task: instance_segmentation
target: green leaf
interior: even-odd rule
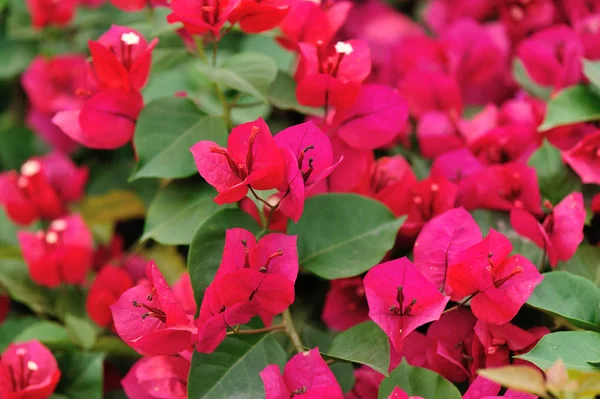
[[[277,72],[277,66],[270,58],[264,55],[256,53],[240,53],[226,59],[222,66],[216,68],[207,64],[199,64],[198,68],[202,74],[212,81],[228,88],[252,95],[266,102],[267,89],[275,79]]]
[[[24,330],[28,327],[38,322],[38,319],[31,317],[9,317],[0,324],[0,353],[4,352],[7,346]]]
[[[270,104],[279,109],[286,110],[293,110],[304,114],[311,115],[321,116],[325,113],[323,109],[304,106],[299,104],[296,97],[296,83],[292,77],[282,72],[279,72],[274,81],[270,86],[268,90],[268,99]]]
[[[220,264],[225,243],[225,231],[232,228],[239,227],[250,231],[256,234],[259,230],[257,223],[250,215],[238,209],[220,209],[206,220],[197,230],[192,240],[188,256],[188,268],[197,303],[201,303],[203,297],[204,291],[212,281]]]
[[[544,376],[538,369],[525,365],[512,365],[510,366],[498,367],[489,369],[479,370],[478,374],[487,379],[495,382],[505,387],[532,394],[545,396],[547,392],[546,383]]]
[[[583,66],[583,70],[584,74],[588,79],[592,85],[596,86],[596,89],[600,89],[600,62],[587,60],[582,58]]]
[[[67,330],[61,325],[55,322],[49,321],[39,321],[27,327],[14,338],[14,342],[24,342],[32,340],[38,340],[44,344],[54,349],[69,348],[73,346],[69,337]]]
[[[17,232],[18,230],[17,226],[9,219],[6,213],[3,208],[0,208],[0,245],[18,246]]]
[[[57,359],[61,373],[61,378],[57,387],[56,393],[64,395],[71,399],[102,399],[103,391],[103,369],[104,353],[65,352],[57,355]]]
[[[134,137],[134,143],[139,159],[136,169],[131,176],[131,180],[142,178],[163,178],[167,179],[189,177],[197,172],[190,149],[196,143],[203,140],[213,141],[221,145],[225,145],[227,140],[227,129],[221,118],[212,116],[205,116],[191,100],[179,98],[161,98],[150,103],[144,108],[138,120]]]
[[[516,357],[533,363],[543,370],[547,369],[555,363],[559,358],[563,360],[567,369],[571,370],[586,371],[584,372],[597,370],[587,362],[592,361],[596,361],[600,356],[600,334],[595,332],[587,331],[563,331],[545,335],[532,350],[525,354],[520,355]],[[599,306],[596,302],[595,306]]]
[[[543,124],[539,127],[538,131],[545,131],[560,126],[581,122],[591,121],[600,119],[600,98],[589,87],[578,85],[565,88],[549,101],[545,118]]]
[[[288,234],[298,236],[299,263],[306,269],[325,279],[336,279],[355,276],[366,271],[383,259],[387,251],[392,248],[397,233],[406,217],[396,218],[385,205],[375,200],[355,194],[325,194],[312,197],[306,201],[303,216],[297,224],[289,223]]]
[[[16,77],[23,72],[35,57],[37,53],[37,47],[35,43],[15,40],[2,40],[0,43],[0,58],[3,62],[0,62],[0,80],[10,79]]]
[[[278,364],[281,368],[286,363],[287,357],[282,347],[269,334],[255,335],[227,337],[212,354],[194,353],[191,366],[188,383],[188,398],[202,399],[243,398],[253,399],[264,398],[264,392],[263,383],[259,375],[260,371],[270,364]]]
[[[15,258],[11,259],[2,258],[0,261],[0,285],[4,287],[11,299],[29,306],[35,313],[49,314],[53,313],[51,306],[53,300],[51,292],[43,287],[39,286],[30,279],[28,269],[22,259]]]
[[[379,387],[378,399],[387,399],[395,387],[398,386],[410,396],[420,396],[429,399],[461,399],[461,395],[457,388],[451,383],[435,372],[422,368],[410,366],[404,359],[400,365],[390,373],[389,377],[385,378]]]
[[[531,79],[524,65],[520,59],[515,58],[513,62],[512,69],[514,79],[516,80],[520,87],[524,89],[535,97],[545,100],[549,99],[552,93],[552,88],[540,85]]]
[[[155,244],[149,248],[138,249],[134,249],[135,252],[147,259],[151,259],[155,261],[157,266],[165,278],[168,284],[172,285],[178,281],[183,273],[186,271],[186,261],[184,256],[179,252],[175,246],[167,246],[159,244]]]
[[[146,212],[144,203],[138,195],[132,191],[118,190],[113,190],[100,195],[91,195],[86,197],[81,204],[79,210],[88,225],[110,223],[117,223],[118,221],[145,217]]]
[[[163,244],[172,245],[189,245],[197,228],[219,208],[213,200],[217,193],[209,186],[195,183],[173,182],[159,191],[149,208],[147,218],[145,222],[142,241],[152,239]]]
[[[55,307],[57,316],[63,321],[73,341],[83,349],[89,349],[93,348],[97,337],[98,329],[88,316],[85,306],[86,300],[86,293],[78,287],[74,286],[67,286],[58,296]]]
[[[574,256],[567,262],[563,262],[559,263],[559,269],[569,272],[588,279],[593,282],[596,286],[600,287],[600,247],[594,246],[587,244],[581,244],[578,248]]]
[[[13,126],[0,132],[0,139],[3,145],[0,148],[0,161],[4,169],[19,169],[22,164],[30,157],[39,153],[35,147],[36,136],[31,130],[24,127],[17,127]]]
[[[562,317],[577,327],[588,330],[600,331],[600,289],[590,281],[582,277],[577,276],[567,272],[558,271],[555,271],[544,274],[544,279],[535,289],[527,303],[532,306],[543,311]]]
[[[560,151],[545,140],[540,148],[533,153],[528,161],[528,165],[535,168],[537,175],[541,193],[543,198],[547,198],[554,204],[556,204],[569,194],[576,191],[581,191],[581,180],[564,164]]]
[[[294,53],[286,50],[276,42],[273,38],[261,35],[248,35],[244,37],[241,46],[241,50],[245,52],[258,52],[267,56],[274,61],[279,70],[284,71],[289,71],[294,64],[295,57]]]
[[[386,376],[388,375],[388,370],[390,362],[390,348],[388,336],[372,321],[368,321],[357,325],[341,333],[334,339],[331,347],[327,352],[328,356],[347,361],[366,365]]]

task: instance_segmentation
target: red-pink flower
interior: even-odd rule
[[[522,41],[517,48],[517,55],[523,63],[528,73],[536,83],[546,86],[551,86],[558,89],[578,83],[582,75],[581,59],[583,55],[583,47],[577,35],[571,28],[561,25],[557,25],[538,32]]]
[[[401,350],[404,338],[419,326],[438,319],[449,299],[441,294],[432,283],[427,280],[407,258],[403,258],[383,263],[372,268],[365,277],[364,284],[369,307],[369,317],[381,327],[390,338],[391,343],[397,350]]]
[[[399,41],[393,52],[393,64],[395,75],[400,79],[409,73],[415,70],[446,73],[450,73],[450,59],[447,46],[438,40],[422,34],[405,37]]]
[[[385,156],[377,159],[371,166],[369,174],[365,175],[361,184],[357,187],[355,191],[361,194],[369,196],[382,202],[395,212],[399,212],[409,207],[410,199],[408,195],[409,190],[417,181],[409,163],[399,154],[394,156]]]
[[[123,269],[112,265],[106,265],[97,275],[90,288],[86,301],[86,309],[89,316],[95,323],[102,327],[107,327],[111,325],[112,321],[112,315],[110,305],[114,304],[123,293],[134,286],[134,282],[131,276]]]
[[[394,389],[388,397],[388,399],[425,399],[419,396],[410,396],[409,398],[408,394],[398,387],[395,387]]]
[[[501,391],[501,385],[497,384],[482,377],[478,376],[473,382],[463,397],[463,399],[500,399],[504,398],[519,399],[538,399],[537,396],[509,389],[503,396],[495,396]]]
[[[476,20],[481,21],[493,16],[496,11],[497,4],[486,0],[433,0],[427,4],[424,14],[424,18],[428,25],[436,32],[440,32],[447,28],[448,25],[459,19],[466,18],[472,18]]]
[[[434,218],[427,222],[417,238],[414,247],[414,263],[417,268],[427,279],[441,290],[449,294],[449,287],[447,283],[447,276],[448,266],[453,263],[462,251],[478,243],[483,239],[479,227],[471,215],[461,207],[450,210]]]
[[[465,147],[465,142],[460,125],[460,120],[457,114],[453,113],[450,115],[444,112],[438,111],[430,111],[425,113],[419,118],[416,131],[416,134],[421,154],[426,158],[436,158],[444,154]]]
[[[147,7],[168,6],[168,0],[110,0],[110,3],[121,10],[129,12],[139,11]]]
[[[61,152],[67,154],[73,153],[79,146],[79,144],[66,135],[59,127],[52,122],[53,114],[45,114],[33,107],[29,109],[26,119],[26,125],[55,151]]]
[[[391,143],[404,127],[408,120],[408,105],[396,90],[387,86],[370,84],[362,86],[354,104],[349,107],[337,111],[333,120],[333,126],[337,135],[347,144],[351,147],[360,150],[371,150],[383,147]]]
[[[466,148],[451,151],[443,154],[436,158],[431,167],[430,176],[435,178],[443,176],[450,181],[458,184],[459,187],[458,194],[459,199],[463,197],[462,193],[465,188],[469,188],[472,184],[472,182],[465,181],[465,179],[485,169],[485,166]],[[466,186],[463,182],[467,183]]]
[[[88,72],[86,60],[84,55],[74,54],[66,54],[48,58],[40,56],[35,58],[21,77],[22,85],[32,105],[39,111],[43,113],[54,113],[59,111],[70,110],[80,107],[83,100],[77,93],[77,89],[86,86]]]
[[[592,212],[596,214],[600,214],[600,193],[594,196],[592,200],[591,207]]]
[[[582,180],[583,183],[600,184],[600,129],[592,134],[587,135],[577,144],[571,149],[563,154],[565,161],[572,167]]]
[[[461,382],[475,376],[476,371],[480,366],[478,353],[480,345],[476,338],[473,330],[477,320],[468,309],[458,308],[442,315],[439,320],[432,323],[427,332],[426,341],[427,367],[453,382]]]
[[[63,27],[69,24],[74,16],[77,3],[77,0],[64,0],[60,1],[52,0],[26,0],[27,7],[32,19],[32,23],[35,28],[42,28],[49,25],[55,25]]]
[[[414,70],[405,75],[398,84],[398,88],[401,95],[405,98],[408,103],[410,114],[416,118],[420,118],[425,112],[438,111],[448,114],[451,118],[456,118],[462,114],[463,103],[461,93],[456,79],[440,72],[421,70]]]
[[[343,159],[333,164],[332,150],[329,138],[310,121],[286,129],[275,135],[275,142],[281,151],[286,164],[285,171],[285,180],[279,188],[281,201],[280,206],[281,212],[297,222],[303,213],[305,197],[309,194],[312,188],[328,176]]]
[[[10,310],[10,300],[9,296],[4,294],[0,294],[0,325],[4,322]]]
[[[344,399],[377,399],[379,388],[382,381],[386,377],[382,374],[365,365],[364,365],[354,371],[355,384],[350,392],[345,395]]]
[[[367,43],[361,40],[350,40],[345,42],[337,42],[335,46],[329,47],[323,42],[299,44],[300,58],[300,63],[296,72],[295,79],[298,83],[296,90],[296,96],[300,104],[316,107],[324,106],[332,106],[336,108],[346,108],[352,105],[358,96],[361,84],[368,76],[371,70],[370,52]]]
[[[37,340],[10,344],[0,357],[0,397],[8,399],[45,399],[51,396],[60,378],[61,373],[52,352]]]
[[[160,271],[152,260],[147,264],[146,271],[147,280],[124,292],[116,303],[110,306],[116,330],[119,335],[125,342],[139,353],[146,356],[167,355],[176,354],[191,348],[193,344],[197,330],[191,317],[187,316],[163,277]]]
[[[78,168],[67,156],[60,153],[52,153],[41,157],[35,157],[30,159],[23,164],[19,173],[11,171],[0,174],[0,202],[11,219],[17,223],[25,225],[40,218],[50,219],[60,217],[66,213],[66,205],[77,200],[82,196],[88,176],[87,167]]]
[[[242,0],[239,4],[231,13],[229,17],[230,23],[234,24],[239,22],[241,30],[247,33],[258,33],[270,30],[279,25],[285,18],[290,8],[290,6],[286,0]]]
[[[202,141],[194,145],[191,149],[199,173],[208,183],[214,186],[219,193],[215,199],[218,204],[237,202],[246,196],[248,192],[248,186],[260,190],[266,190],[279,187],[284,179],[284,160],[264,120],[260,118],[255,121],[242,124],[234,128],[228,138],[228,148],[223,148],[211,141]]]
[[[227,21],[233,10],[240,4],[240,0],[172,0],[171,5],[172,13],[167,17],[168,23],[174,23],[181,22],[189,34],[195,35],[202,34],[209,32],[217,39],[220,35],[220,30]]]
[[[265,386],[266,399],[289,399],[290,397],[307,398],[317,398],[342,399],[343,395],[342,391],[335,377],[330,369],[319,353],[318,348],[303,352],[294,356],[289,360],[284,369],[283,376],[280,372],[279,366],[274,364],[268,366],[259,373]]]
[[[73,215],[60,219],[56,219],[50,223],[49,227],[45,232],[41,230],[34,232],[22,231],[18,233],[18,239],[25,262],[28,267],[32,280],[38,284],[49,287],[58,287],[61,283],[74,284],[83,284],[87,273],[92,266],[93,254],[93,239],[91,234],[80,215]]]
[[[177,300],[181,305],[185,313],[191,316],[195,316],[197,309],[197,305],[195,300],[193,288],[191,282],[190,276],[188,272],[182,274],[178,281],[172,286],[172,291],[174,295]]]
[[[322,317],[323,322],[331,329],[341,331],[345,330],[362,322],[369,320],[369,310],[364,287],[363,282],[361,277],[354,277],[350,278],[340,279],[330,281],[330,288],[326,296]]]
[[[524,1],[508,1],[499,3],[500,9],[500,19],[508,31],[513,40],[517,40],[529,33],[543,28],[551,26],[554,22],[557,12],[555,4],[552,0],[546,0]],[[569,9],[573,6],[569,4],[565,9]]]
[[[520,255],[509,256],[512,250],[512,245],[506,237],[490,228],[490,233],[482,242],[471,247],[462,252],[448,269],[447,281],[452,290],[453,297],[460,298],[471,296],[471,309],[478,319],[491,324],[503,324],[509,322],[517,313],[530,296],[535,288],[543,279],[536,267],[527,259]]]
[[[280,26],[283,36],[276,38],[280,44],[290,50],[297,50],[298,43],[304,43],[317,44],[318,42],[329,43],[344,23],[352,6],[351,2],[346,1],[334,2],[326,0],[313,1],[299,0],[293,0],[291,4],[290,10],[285,19],[281,22]]]
[[[535,216],[521,209],[512,209],[510,217],[512,226],[519,234],[532,240],[535,244],[546,252],[551,266],[555,267],[559,261],[568,261],[575,253],[577,248],[584,238],[583,232],[586,216],[582,193],[573,193],[565,197],[555,208],[548,200],[545,204],[551,211],[540,223]]]
[[[143,358],[137,361],[121,381],[124,390],[128,398],[133,399],[149,399],[156,398],[187,399],[187,383],[190,366],[190,361],[180,356],[154,356]]]
[[[506,124],[508,125],[499,126],[475,137],[470,140],[468,146],[472,153],[484,164],[508,163],[513,161],[518,162],[525,163],[533,152],[539,145],[539,136],[536,130],[536,126],[531,126],[527,124]]]

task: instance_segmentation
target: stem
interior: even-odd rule
[[[456,305],[450,308],[443,311],[442,314],[444,314],[457,309],[463,306],[477,294],[479,292],[475,292],[477,293],[472,294]]]
[[[194,40],[195,40],[196,48],[198,55],[198,56],[205,64],[208,61],[204,50],[204,45],[202,37],[195,37]]]
[[[250,191],[256,199],[266,205],[272,211],[273,211],[277,208],[275,207],[267,202],[267,201],[258,196],[258,195],[250,185],[248,185],[248,187]]]
[[[212,66],[215,67],[216,67],[217,54],[218,46],[218,41],[217,41],[215,36],[213,34],[212,53]]]
[[[259,334],[267,332],[276,331],[282,331],[286,329],[286,325],[284,324],[276,324],[278,325],[273,325],[269,327],[259,328],[261,329],[241,330],[237,330],[231,331],[226,333],[226,335],[244,335]]]
[[[304,352],[304,347],[301,341],[295,328],[291,314],[288,307],[283,313],[283,323],[286,327],[285,331],[288,336],[294,345],[298,353]]]
[[[222,105],[223,111],[223,118],[225,123],[230,131],[233,127],[233,125],[230,114],[230,108],[228,103],[218,83],[214,82],[213,85],[216,94],[220,101]]]

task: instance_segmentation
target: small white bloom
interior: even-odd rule
[[[30,361],[27,362],[27,368],[31,371],[37,371],[38,369],[38,365],[34,362],[30,360]]]
[[[336,43],[335,48],[335,49],[337,53],[349,55],[353,52],[353,48],[351,44],[346,42],[344,42],[340,41]]]
[[[140,40],[140,36],[133,32],[129,32],[127,33],[123,33],[121,36],[121,41],[125,43],[127,45],[135,45],[139,44]]]
[[[63,219],[56,219],[58,220],[54,220],[50,225],[50,228],[56,231],[63,231],[65,230],[67,226],[67,222]]]
[[[32,176],[38,173],[41,169],[41,165],[39,161],[35,160],[29,160],[22,165],[21,170],[21,174],[25,176]]]
[[[55,232],[51,231],[47,233],[46,234],[45,239],[48,244],[55,244],[58,240],[58,236]]]

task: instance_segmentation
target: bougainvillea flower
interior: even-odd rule
[[[265,386],[266,399],[288,399],[292,397],[307,398],[320,398],[343,399],[343,393],[334,375],[319,353],[318,348],[314,348],[309,351],[302,352],[292,357],[287,363],[282,376],[280,372],[279,366],[274,364],[268,366],[259,373]]]
[[[349,391],[343,399],[366,399],[377,398],[377,396],[381,382],[384,380],[385,376],[382,374],[365,365],[364,365],[359,368],[354,370],[354,376],[355,382],[353,387],[350,392]]]
[[[586,216],[586,211],[584,205],[582,193],[572,193],[566,197],[554,208],[548,200],[544,203],[551,211],[540,224],[535,216],[521,209],[512,209],[510,217],[511,223],[516,232],[532,241],[546,252],[551,266],[555,267],[559,261],[567,261],[573,256],[584,237],[583,232]]]
[[[426,337],[426,352],[428,360],[428,367],[453,382],[462,382],[473,376],[478,366],[476,357],[473,350],[477,343],[473,329],[476,323],[476,319],[468,309],[459,308],[443,315],[429,327]]]
[[[297,50],[298,43],[308,43],[316,45],[319,41],[328,44],[344,23],[353,4],[347,1],[334,2],[326,1],[314,1],[296,0],[291,2],[291,7],[285,19],[281,22],[280,27],[283,36],[276,38],[281,45],[290,50]]]
[[[508,163],[513,161],[518,162],[525,163],[533,152],[539,145],[539,135],[536,130],[535,126],[530,126],[526,124],[511,124],[497,127],[490,130],[485,133],[478,136],[470,141],[468,146],[472,153],[484,164]]]
[[[512,39],[517,40],[529,33],[550,26],[554,23],[555,17],[558,11],[555,4],[552,0],[545,0],[527,1],[519,0],[499,3],[500,20],[507,29]],[[572,7],[565,7],[568,9]]]
[[[330,288],[326,296],[323,311],[321,318],[328,328],[339,331],[345,330],[353,326],[363,322],[369,320],[369,310],[364,287],[363,282],[361,277],[344,278],[330,281]]]
[[[390,366],[388,370],[390,372],[400,364],[403,358],[411,365],[416,367],[429,368],[426,352],[422,349],[426,347],[426,336],[418,331],[414,331],[404,338],[404,345],[401,351],[398,351],[390,344]]]
[[[143,358],[137,361],[121,381],[124,390],[128,398],[135,399],[169,398],[176,399],[187,399],[187,383],[190,366],[190,362],[182,357],[178,356],[155,356]]]
[[[96,41],[89,40],[88,44],[92,57],[92,64],[96,81],[102,89],[120,88],[126,91],[135,90],[140,90],[146,85],[149,75],[152,58],[152,51],[158,42],[157,38],[148,44],[144,37],[137,31],[127,27],[114,25]]]
[[[436,32],[440,32],[447,28],[447,26],[459,19],[466,18],[471,18],[480,21],[487,19],[495,14],[498,5],[485,0],[433,0],[427,4],[424,14],[424,19],[428,25]]]
[[[289,217],[282,213],[279,208],[275,210],[271,217],[271,209],[266,205],[263,206],[263,214],[267,220],[262,220],[259,211],[259,209],[256,204],[252,199],[245,197],[238,203],[241,210],[253,217],[261,228],[266,228],[271,231],[285,233],[287,229],[287,225],[289,220]],[[273,201],[271,201],[271,197],[266,201],[275,204],[280,200],[277,198]],[[270,220],[268,227],[263,225]]]
[[[0,293],[0,324],[2,324],[6,318],[10,310],[10,300],[9,296],[2,293]]]
[[[10,344],[2,354],[0,361],[0,397],[8,399],[45,399],[51,396],[60,378],[61,373],[51,351],[37,340]]]
[[[438,111],[431,111],[425,113],[419,118],[416,131],[416,135],[421,153],[425,158],[436,158],[445,153],[465,147],[465,139],[462,134],[456,114],[449,115],[446,113]]]
[[[464,250],[482,241],[482,235],[478,225],[470,214],[464,208],[460,207],[448,211],[434,218],[427,222],[417,238],[414,247],[414,263],[418,270],[432,283],[441,290],[448,293],[450,288],[446,283],[448,266],[453,263],[459,254]]]
[[[39,56],[34,59],[21,77],[22,85],[32,105],[39,111],[43,113],[54,113],[60,111],[75,109],[80,107],[83,99],[77,95],[77,89],[85,87],[87,79],[87,65],[85,56],[74,54],[66,54],[48,58]]]
[[[286,165],[284,184],[279,188],[281,194],[280,211],[298,223],[304,208],[304,200],[312,188],[328,176],[343,159],[338,160],[337,164],[332,164],[332,150],[329,138],[310,121],[283,130],[275,136],[275,142],[282,152]]]
[[[106,265],[97,275],[89,290],[86,302],[86,309],[89,316],[95,323],[102,327],[107,327],[111,325],[112,317],[110,306],[116,302],[123,293],[134,286],[134,281],[126,271],[121,268],[110,265]]]
[[[565,161],[572,167],[582,180],[583,183],[600,184],[600,129],[594,133],[587,135],[576,145],[570,150],[563,154]]]
[[[28,267],[32,280],[38,284],[49,287],[56,287],[62,283],[73,284],[83,284],[88,270],[92,267],[93,255],[93,237],[80,215],[73,215],[62,219],[57,219],[51,222],[47,230],[35,232],[22,231],[18,233],[18,239],[25,262]]]
[[[214,201],[219,204],[237,202],[247,195],[249,186],[259,190],[266,190],[279,187],[284,179],[284,160],[264,120],[260,118],[255,121],[242,124],[234,128],[228,138],[228,148],[223,148],[211,141],[201,141],[190,148],[200,175],[219,192]]]
[[[531,348],[539,341],[544,334],[536,334],[536,331],[530,332],[522,329],[513,324],[509,323],[498,325],[489,324],[479,320],[473,329],[484,348],[485,362],[485,368],[498,367],[510,364],[511,356],[527,352]]]
[[[27,0],[26,3],[27,7],[32,19],[33,26],[37,28],[42,28],[49,25],[65,26],[69,24],[74,16],[78,0],[64,0],[60,1],[52,0]]]
[[[492,395],[496,395],[501,390],[501,385],[478,375],[470,385],[467,391],[464,395],[462,399],[480,399]]]
[[[152,261],[147,264],[146,271],[147,280],[124,292],[117,302],[110,306],[115,327],[118,334],[125,342],[139,353],[145,356],[172,355],[191,348],[194,342],[197,329],[193,324],[192,318],[187,316],[181,306],[176,299],[157,266]]]
[[[598,194],[597,194],[593,197],[591,205],[591,209],[594,214],[600,214],[600,193]]]
[[[411,396],[409,397],[401,388],[397,387],[394,388],[394,389],[388,397],[388,399],[425,399],[419,396]]]
[[[408,216],[400,231],[403,236],[410,237],[416,237],[426,222],[438,215],[443,213],[453,208],[455,204],[457,195],[457,186],[444,178],[431,178],[431,177],[414,184],[409,190],[408,199],[409,199],[407,208],[402,209],[392,205],[391,210],[398,216],[405,214]]]
[[[581,141],[588,135],[594,133],[597,129],[594,125],[587,123],[576,123],[578,124],[573,124],[557,127],[544,132],[545,138],[554,146],[561,150],[563,153],[568,151]]]
[[[462,97],[457,81],[453,78],[443,73],[428,71],[414,70],[409,73],[399,82],[398,87],[400,94],[405,98],[408,103],[411,115],[417,118],[430,111],[439,111],[455,117],[462,115],[462,110],[463,106]]]
[[[538,32],[522,41],[517,48],[517,55],[522,62],[529,75],[536,83],[546,86],[551,86],[558,89],[578,83],[582,75],[581,59],[584,49],[576,33],[572,29],[562,25],[557,25]]]
[[[436,178],[442,176],[452,182],[459,184],[459,198],[461,193],[462,184],[460,184],[464,179],[485,169],[485,166],[466,148],[451,151],[443,154],[436,158],[431,167],[430,176]]]
[[[401,350],[404,338],[418,327],[426,323],[439,319],[449,298],[442,295],[433,284],[426,279],[406,257],[383,263],[372,268],[363,279],[369,308],[369,317],[383,329],[390,338],[391,343],[397,350]]]
[[[370,52],[367,43],[361,40],[350,40],[346,42],[337,42],[334,47],[327,47],[322,41],[315,44],[299,43],[300,63],[296,72],[295,79],[298,83],[296,90],[296,96],[300,104],[316,107],[324,106],[332,106],[336,108],[346,108],[352,105],[358,96],[362,82],[367,78],[371,70]]]
[[[286,16],[291,6],[284,0],[268,0],[264,1],[256,0],[242,0],[239,4],[231,13],[228,20],[233,24],[239,22],[241,30],[246,33],[258,33],[270,30],[274,28],[280,24]]]
[[[512,162],[505,164],[490,166],[468,177],[461,182],[461,194],[457,202],[469,210],[479,208],[509,211],[514,208],[524,209],[536,215],[541,214],[541,198],[535,169],[524,164]]]
[[[535,288],[543,279],[536,267],[527,259],[520,255],[509,256],[512,250],[512,244],[507,238],[491,228],[490,233],[482,242],[471,247],[462,252],[448,269],[447,281],[452,290],[453,296],[460,298],[471,296],[471,309],[478,319],[491,324],[503,324],[509,322],[517,313],[530,296]]]
[[[417,70],[447,73],[451,71],[447,46],[435,39],[425,35],[409,36],[400,40],[394,49],[393,54],[394,71],[396,76],[401,79],[407,74],[412,71]]]
[[[26,126],[35,133],[47,144],[55,151],[61,152],[66,154],[70,154],[78,148],[79,144],[69,137],[56,125],[52,122],[53,114],[46,114],[41,112],[35,108],[30,108],[27,114],[26,121]]]
[[[132,12],[141,10],[148,7],[164,6],[168,6],[168,0],[110,0],[110,3],[121,10],[128,12]]]
[[[181,22],[189,34],[195,35],[202,34],[209,32],[217,39],[220,35],[220,30],[227,21],[233,10],[240,4],[240,0],[202,0],[202,3],[197,0],[171,0],[171,7],[172,13],[167,16],[168,23],[174,23]]]
[[[353,105],[348,108],[342,109],[335,113],[333,124],[337,135],[347,144],[351,147],[360,150],[371,150],[385,146],[392,142],[408,121],[408,106],[396,90],[387,86],[379,85],[363,85]]]
[[[193,287],[192,286],[190,276],[188,272],[182,274],[178,281],[172,286],[172,291],[174,295],[177,300],[181,305],[185,313],[192,316],[196,315],[197,306],[194,295]]]

